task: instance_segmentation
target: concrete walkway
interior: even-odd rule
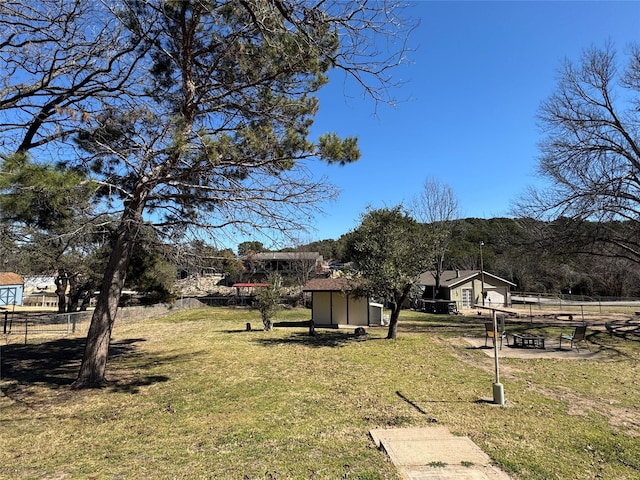
[[[511,480],[508,475],[496,467],[492,465],[489,457],[467,437],[454,436],[445,427],[435,427],[394,429],[376,429],[370,431],[370,435],[378,448],[385,451],[398,469],[402,477],[409,480]]]

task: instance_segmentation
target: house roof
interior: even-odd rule
[[[55,281],[56,275],[41,275],[37,276],[31,275],[33,276],[24,276],[24,283],[25,287],[34,287],[47,285],[55,287]]]
[[[0,285],[24,285],[24,280],[22,276],[16,273],[12,272],[0,272]]]
[[[454,288],[460,284],[465,283],[475,278],[480,277],[482,273],[484,273],[485,281],[489,281],[493,280],[513,286],[516,284],[484,271],[482,272],[480,270],[446,270],[441,273],[440,286],[448,288]],[[433,271],[428,271],[421,274],[417,283],[420,285],[431,286],[435,286],[435,276]]]
[[[355,289],[358,285],[358,281],[350,278],[316,278],[308,281],[303,287],[303,291],[311,292],[316,291],[349,291]]]
[[[322,256],[317,252],[260,252],[247,257],[248,260],[258,260],[262,261],[273,260],[315,260]]]

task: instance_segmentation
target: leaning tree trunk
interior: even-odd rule
[[[397,335],[397,327],[400,311],[400,303],[394,303],[391,312],[388,332],[386,339],[395,339]]]
[[[409,284],[404,287],[401,293],[394,295],[394,302],[391,311],[388,333],[386,339],[396,339],[397,333],[397,326],[399,318],[400,313],[402,306],[407,298],[411,288],[413,284]]]
[[[122,290],[125,282],[126,274],[131,254],[131,248],[134,242],[141,223],[142,203],[138,208],[126,207],[117,230],[114,243],[105,272],[88,333],[83,357],[78,378],[73,384],[73,388],[87,388],[103,386],[106,382],[106,369],[111,335]]]

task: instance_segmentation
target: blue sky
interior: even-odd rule
[[[339,199],[323,206],[327,216],[317,218],[314,229],[305,240],[335,239],[360,225],[360,215],[369,205],[375,208],[400,204],[419,193],[426,178],[430,177],[452,188],[459,201],[461,217],[489,218],[508,215],[511,204],[529,185],[541,182],[536,176],[537,144],[542,137],[535,117],[540,104],[554,91],[559,67],[565,58],[576,62],[585,48],[613,41],[621,60],[630,42],[640,43],[640,1],[550,1],[546,2],[500,1],[496,2],[474,1],[414,1],[407,13],[421,22],[410,38],[410,64],[397,69],[393,75],[404,84],[394,95],[400,99],[408,99],[395,108],[379,107],[375,116],[372,102],[363,101],[358,91],[345,91],[342,81],[328,84],[320,93],[320,111],[314,127],[317,132],[335,131],[342,136],[358,136],[362,157],[358,162],[342,167],[316,165],[313,170],[326,176],[342,190]]]

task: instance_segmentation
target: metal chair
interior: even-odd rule
[[[496,337],[500,339],[500,349],[502,348],[503,338],[506,339],[508,344],[508,337],[505,329],[504,322],[504,316],[498,316],[498,329]],[[485,348],[487,345],[488,339],[491,338],[495,344],[494,331],[493,322],[485,322]]]
[[[586,325],[582,325],[575,327],[573,334],[560,334],[560,344],[559,348],[562,349],[562,340],[570,341],[570,350],[574,345],[579,353],[578,342],[584,342],[590,352],[590,349],[586,339]]]

